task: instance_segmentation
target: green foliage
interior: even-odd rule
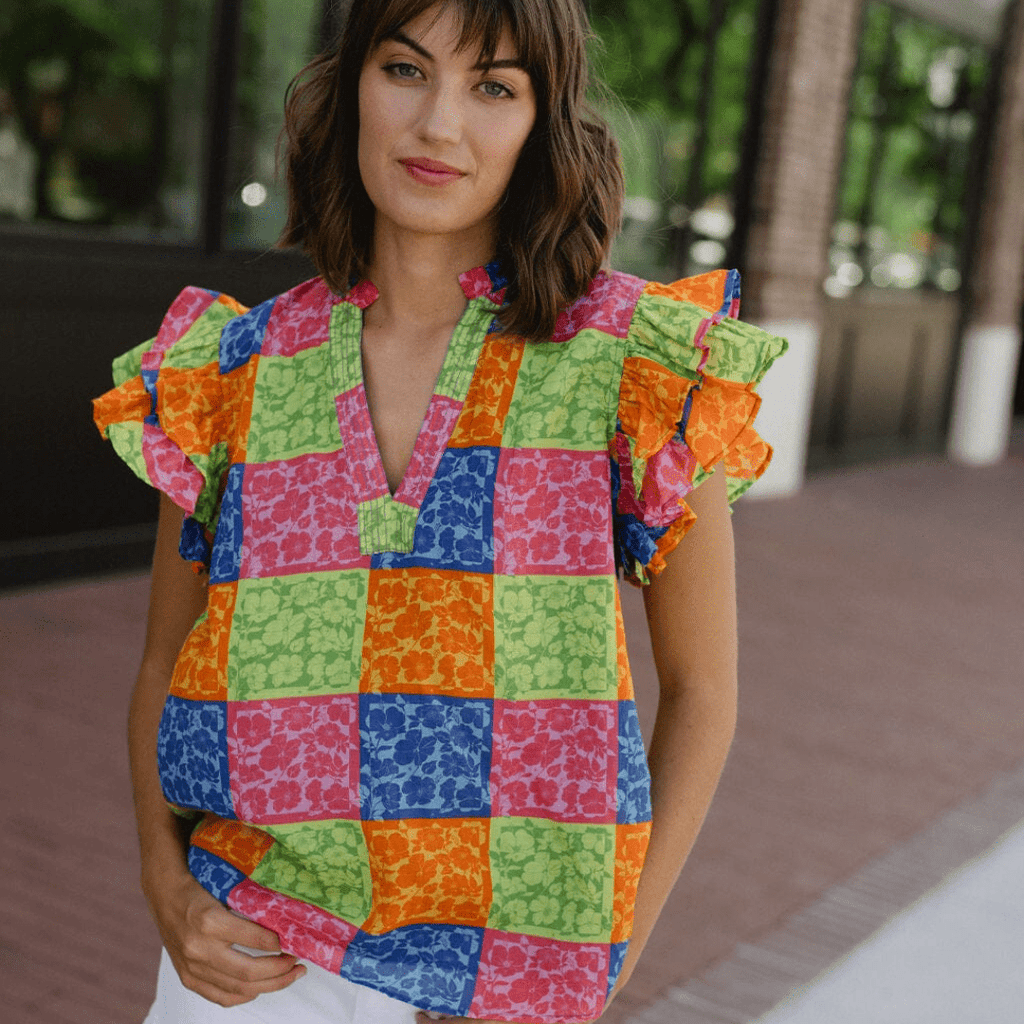
[[[731,207],[747,113],[747,100],[757,18],[761,0],[723,0],[721,26],[712,34],[713,0],[591,0],[592,22],[601,42],[596,62],[598,74],[626,109],[606,113],[623,145],[628,194],[654,201],[661,210],[659,220],[644,227],[642,237],[629,226],[616,252],[620,262],[650,274],[676,270],[672,222],[677,208],[694,209],[710,201],[720,206]],[[709,36],[715,51],[708,54]]]
[[[937,252],[954,253],[962,244],[970,157],[990,71],[990,55],[984,46],[963,40],[947,30],[902,13],[884,3],[872,2],[866,7],[858,70],[852,87],[844,166],[838,200],[838,219],[850,221],[875,240],[863,257],[869,265],[893,251],[916,252],[933,257]],[[931,270],[939,268],[933,258]]]
[[[160,53],[152,40],[159,38],[160,5],[142,0],[123,0],[118,6],[108,0],[23,0],[0,16],[0,87],[7,92],[23,135],[34,148],[38,164],[35,204],[41,219],[108,220],[116,207],[133,208],[151,201],[158,180],[154,158],[159,148],[158,107],[162,71]]]

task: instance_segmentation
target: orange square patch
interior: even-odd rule
[[[208,813],[192,835],[191,844],[206,850],[239,869],[247,876],[252,874],[274,842],[270,835],[237,821],[226,820]]]
[[[186,639],[176,663],[169,692],[175,696],[191,700],[222,701],[228,700],[227,667],[231,620],[235,605],[237,582],[209,585],[206,613],[196,624]]]
[[[494,698],[493,577],[467,573],[414,568],[398,570],[372,570],[370,574],[359,692],[370,693],[428,693],[465,698]]]
[[[512,399],[525,342],[512,338],[489,337],[484,343],[464,404],[449,443],[450,447],[489,446],[500,447],[506,418]]]
[[[673,374],[658,364],[644,358],[629,358],[625,360],[620,388],[619,417],[626,435],[636,440],[636,455],[645,460],[661,448],[668,439],[672,437],[682,416],[687,397],[694,385],[694,381]]]
[[[94,420],[105,438],[107,427],[113,423],[130,422],[142,422],[151,412],[152,400],[140,375],[127,380],[118,387],[93,400]]]
[[[615,614],[618,688],[616,696],[617,700],[635,700],[635,695],[628,656],[625,631],[622,614],[620,593],[618,587],[615,587]]]
[[[747,429],[760,406],[760,399],[752,390],[752,385],[745,386],[706,375],[703,385],[696,393],[686,429],[685,440],[700,464],[707,469],[714,465]]]
[[[645,289],[645,294],[666,296],[679,301],[688,301],[712,313],[719,312],[724,302],[724,295],[729,271],[721,269],[667,284],[649,282]]]
[[[651,822],[643,822],[616,826],[616,844],[613,907],[613,921],[610,943],[625,942],[632,934],[634,913],[638,885],[650,837]]]
[[[246,462],[248,437],[251,421],[254,383],[260,359],[257,353],[244,364],[221,377],[221,384],[223,393],[222,432],[227,442],[229,459],[233,464]]]
[[[361,927],[370,934],[381,934],[406,925],[432,922],[485,928],[492,898],[489,858],[489,819],[455,819],[408,819],[392,821],[365,821],[363,825],[374,883],[371,913]]]
[[[221,406],[223,396],[218,364],[214,362],[203,367],[182,369],[170,367],[162,368],[157,380],[157,412],[162,429],[186,455],[208,455],[219,440],[222,431]]]

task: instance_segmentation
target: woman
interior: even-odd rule
[[[141,477],[163,490],[145,656],[131,704],[130,743],[145,892],[166,948],[151,1023],[180,1020],[422,1022],[430,1011],[449,1021],[594,1021],[628,979],[702,823],[731,741],[735,717],[736,641],[733,551],[727,503],[759,474],[771,453],[749,426],[758,404],[752,388],[786,344],[738,321],[738,276],[724,271],[662,287],[602,270],[620,217],[623,185],[615,142],[585,106],[587,25],[578,0],[357,0],[339,48],[315,60],[287,101],[290,219],[282,243],[306,248],[322,276],[249,311],[223,295],[186,288],[156,337],[115,362],[116,389],[96,401],[97,423]],[[649,758],[639,735],[615,578],[617,568],[644,590],[661,692]]]

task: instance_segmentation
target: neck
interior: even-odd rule
[[[459,275],[486,262],[493,256],[494,242],[490,231],[484,238],[478,230],[470,235],[421,235],[377,225],[368,276],[380,292],[380,297],[367,311],[367,324],[375,326],[424,328],[454,326],[465,311],[467,300],[459,281]]]

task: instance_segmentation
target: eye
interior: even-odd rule
[[[487,80],[482,82],[480,87],[487,96],[498,99],[506,97],[514,98],[513,92],[505,85],[495,80]]]
[[[405,62],[394,62],[384,66],[383,70],[393,77],[403,79],[410,80],[414,79],[420,74],[420,70],[416,65]]]

